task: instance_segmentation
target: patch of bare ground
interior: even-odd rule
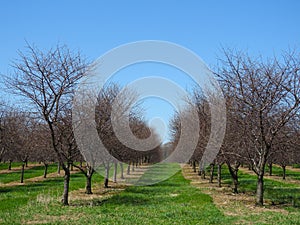
[[[73,191],[70,194],[70,199],[71,205],[79,205],[77,204],[84,205],[91,205],[100,204],[109,198],[118,193],[119,193],[127,188],[126,187],[133,185],[132,181],[135,180],[139,179],[145,172],[150,167],[146,165],[135,167],[134,171],[131,171],[130,174],[124,174],[124,178],[122,179],[120,178],[120,174],[118,174],[118,178],[116,182],[109,181],[109,185],[108,183],[109,188],[105,188],[102,183],[100,184],[94,184],[92,188],[92,190],[93,194],[87,194],[85,193],[85,189],[81,189]]]
[[[15,181],[4,184],[1,184],[0,182],[0,187],[6,187],[17,186],[21,186],[37,182],[41,182],[47,179],[48,178],[64,177],[63,176],[64,173],[62,171],[59,175],[57,172],[54,172],[52,173],[47,174],[47,178],[44,178],[44,176],[39,176],[27,179],[25,179],[23,183],[20,183],[20,181]],[[80,171],[77,169],[73,169],[75,170],[71,171],[71,174],[77,173]]]
[[[293,184],[300,185],[300,180],[296,180],[289,177],[286,177],[285,181],[284,179],[283,181],[282,177],[276,176],[270,176],[266,174],[263,176],[267,179],[273,180],[276,181],[289,183]],[[238,169],[244,173],[247,173],[252,175],[256,175],[253,171],[246,168],[241,167]]]
[[[192,169],[189,165],[185,165],[182,170],[183,175],[186,179],[191,180],[191,185],[192,185],[198,188],[204,193],[210,195],[213,199],[214,204],[226,215],[231,216],[249,216],[262,213],[260,212],[276,212],[285,214],[289,213],[285,210],[272,205],[268,202],[264,205],[266,206],[262,207],[255,206],[255,196],[247,193],[242,193],[236,194],[232,193],[231,188],[228,186],[218,187],[216,183],[209,183],[208,179],[203,179],[195,173],[194,173]],[[243,224],[247,224],[247,221],[243,221]]]
[[[300,168],[295,168],[291,166],[287,166],[286,169],[289,170],[296,172],[300,172]]]
[[[23,166],[18,166],[20,167],[12,167],[11,170],[6,169],[0,170],[0,174],[5,174],[14,172],[18,172],[21,171],[22,167]],[[42,164],[38,164],[38,163],[36,164],[29,164],[28,166],[24,168],[25,170],[32,169],[34,167],[38,166],[42,166]]]
[[[70,192],[70,206],[87,205],[91,206],[95,205],[99,205],[116,194],[119,193],[124,190],[127,186],[127,185],[120,183],[109,182],[109,188],[104,188],[103,184],[99,184],[95,185],[92,189],[93,194],[87,194],[85,193],[85,189],[81,189]]]

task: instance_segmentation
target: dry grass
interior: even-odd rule
[[[210,195],[213,199],[214,204],[226,215],[233,216],[239,216],[260,214],[262,212],[277,212],[285,214],[289,213],[285,210],[271,205],[267,203],[264,207],[259,207],[255,206],[255,196],[248,194],[242,193],[244,194],[233,194],[230,187],[226,186],[227,187],[219,187],[214,183],[211,184],[207,179],[201,179],[197,174],[193,172],[192,168],[188,165],[183,167],[182,172],[186,179],[191,180],[191,184],[196,187],[200,189],[204,193]]]
[[[126,174],[126,171],[124,171],[124,179],[120,179],[120,174],[118,174],[118,178],[117,182],[115,182],[109,181],[109,185],[108,183],[109,188],[104,188],[103,184],[99,184],[93,185],[92,190],[93,194],[87,194],[85,193],[85,189],[81,189],[74,191],[70,192],[70,194],[71,204],[79,201],[84,202],[92,200],[100,200],[107,199],[118,193],[122,191],[127,187],[132,185],[132,180],[135,180],[141,177],[149,167],[150,166],[144,165],[142,166],[136,167],[134,171],[130,171],[130,174]]]
[[[80,202],[81,204],[85,204],[89,203],[92,204],[92,200],[102,200],[107,199],[120,192],[124,190],[127,186],[121,183],[122,184],[118,183],[109,182],[109,188],[105,188],[101,186],[98,184],[92,188],[93,194],[87,194],[85,193],[85,189],[81,189],[74,191],[70,192],[70,205],[79,205],[76,203]]]
[[[20,183],[20,181],[15,181],[4,184],[0,183],[0,187],[8,187],[17,186],[21,186],[37,182],[41,182],[48,178],[52,178],[63,177],[63,171],[59,174],[56,172],[51,173],[47,174],[47,178],[44,178],[44,176],[39,176],[27,179],[25,179],[23,183]],[[74,169],[71,173],[72,174],[78,173],[79,171],[78,169]]]

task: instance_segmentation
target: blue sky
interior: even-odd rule
[[[94,60],[112,48],[125,43],[142,40],[161,40],[173,42],[190,49],[200,56],[209,66],[216,64],[216,59],[222,46],[246,50],[254,55],[261,54],[265,56],[271,56],[289,48],[300,47],[300,1],[295,0],[235,1],[158,1],[154,0],[148,1],[81,1],[71,0],[60,1],[56,0],[48,1],[29,0],[23,1],[10,0],[0,2],[0,74],[11,73],[10,62],[17,57],[16,50],[24,50],[25,40],[41,48],[46,49],[58,43],[66,44],[72,49],[79,49],[90,60]],[[157,116],[167,120],[173,112],[170,105],[159,100],[145,102],[147,110],[147,118]],[[168,74],[172,71],[162,66],[159,71],[150,69],[145,65],[141,74],[147,74],[151,75],[166,74],[167,78],[172,78],[185,88],[190,83],[180,75]]]

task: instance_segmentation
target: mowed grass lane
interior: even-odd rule
[[[0,163],[0,170],[7,170],[9,166],[9,163],[2,163],[4,162]],[[12,162],[11,167],[11,168],[20,167],[22,167],[20,166],[24,163],[20,162]]]
[[[21,169],[18,171],[17,171],[9,173],[0,173],[0,185],[15,181],[20,181],[21,173]],[[44,174],[44,166],[42,165],[40,166],[35,166],[29,169],[27,169],[24,171],[24,181],[26,182],[25,180],[31,178],[41,176]],[[52,173],[57,171],[57,166],[56,164],[52,164],[48,166],[47,174],[48,173]]]

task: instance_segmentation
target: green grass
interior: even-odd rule
[[[293,171],[286,169],[286,178],[290,178],[296,180],[300,180],[300,172]],[[281,167],[277,166],[274,166],[273,164],[272,169],[272,174],[273,176],[277,176],[282,177],[283,175],[283,171]],[[269,175],[269,167],[266,167],[266,175]]]
[[[265,190],[264,197],[271,202],[274,204],[279,205],[287,204],[287,207],[293,206],[292,207],[300,208],[300,186],[296,184],[291,184],[283,180],[281,181],[276,181],[269,179],[264,178],[264,186]],[[239,192],[246,192],[252,194],[250,195],[255,195],[256,191],[256,187],[257,177],[253,175],[239,171]],[[222,168],[222,183],[229,186],[232,182],[227,166],[223,165]],[[290,177],[294,179],[300,179],[300,172],[287,171]],[[274,174],[280,173],[280,168],[274,166]],[[215,179],[217,175],[215,167],[214,175]]]
[[[8,183],[14,181],[19,181],[21,176],[21,169],[20,171],[8,173],[0,174],[0,184],[3,183]],[[42,176],[44,173],[44,166],[35,166],[30,169],[26,169],[24,172],[24,179],[27,179],[39,176]],[[53,164],[48,166],[48,173],[51,173],[57,171],[57,165]]]
[[[171,178],[161,183],[149,186],[133,186],[129,187],[124,191],[106,200],[97,199],[72,203],[74,204],[66,208],[57,201],[57,196],[61,194],[62,188],[62,183],[57,179],[53,179],[39,183],[39,185],[31,185],[26,188],[25,186],[1,189],[4,193],[1,194],[1,205],[5,205],[8,201],[15,202],[19,202],[14,207],[12,202],[8,209],[4,206],[0,212],[0,216],[5,224],[18,224],[30,221],[38,221],[53,224],[157,224],[213,224],[230,223],[233,218],[226,217],[219,211],[213,203],[211,197],[202,193],[196,188],[190,186],[189,181],[185,180],[179,171]],[[84,188],[84,179],[82,174],[77,174],[71,178],[71,189]],[[50,199],[50,201],[40,202],[36,199],[41,199],[41,195],[45,196],[44,199]]]
[[[47,207],[47,199],[49,199],[55,203],[60,205],[59,200],[62,195],[63,189],[63,180],[62,176],[57,178],[49,178],[46,180],[41,182],[28,184],[23,186],[18,186],[4,187],[0,188],[0,223],[7,224],[20,224],[22,219],[23,210],[27,210],[28,207],[37,206],[36,210],[39,211],[41,206],[44,208]],[[82,173],[71,174],[70,187],[70,191],[85,187],[85,178]],[[100,176],[96,174],[93,178],[93,182],[102,182],[103,180]],[[40,198],[43,202],[38,203]],[[61,209],[63,210],[63,206]]]
[[[0,163],[0,170],[4,170],[8,169],[9,163],[2,163],[4,162]],[[11,166],[12,168],[15,167],[20,167],[22,164],[22,162],[12,162]]]
[[[189,181],[185,179],[180,172],[176,172],[180,167],[175,164],[157,164],[145,173],[140,179],[140,185],[144,182],[155,181],[165,178],[165,175],[175,172],[175,175],[162,182],[147,186],[131,186],[122,192],[114,195],[110,198],[95,198],[91,200],[81,200],[71,201],[71,205],[67,207],[61,205],[59,201],[62,194],[63,188],[62,178],[50,178],[42,182],[20,186],[0,188],[0,223],[7,224],[21,224],[28,223],[51,224],[243,224],[247,222],[253,224],[299,224],[300,220],[300,210],[296,207],[283,207],[289,211],[288,215],[280,212],[263,212],[259,214],[253,214],[229,216],[225,216],[213,203],[212,198],[191,185]],[[266,179],[266,192],[264,197],[278,201],[284,200],[286,203],[291,196],[299,196],[299,189],[296,189],[296,185],[273,181]],[[240,173],[240,190],[254,195],[256,182],[256,177],[244,173]],[[72,174],[70,186],[71,191],[85,187],[85,177],[80,173]],[[224,167],[222,171],[223,179],[223,185],[230,185],[231,181],[227,168]],[[103,185],[103,178],[96,173],[93,178],[93,185]]]

